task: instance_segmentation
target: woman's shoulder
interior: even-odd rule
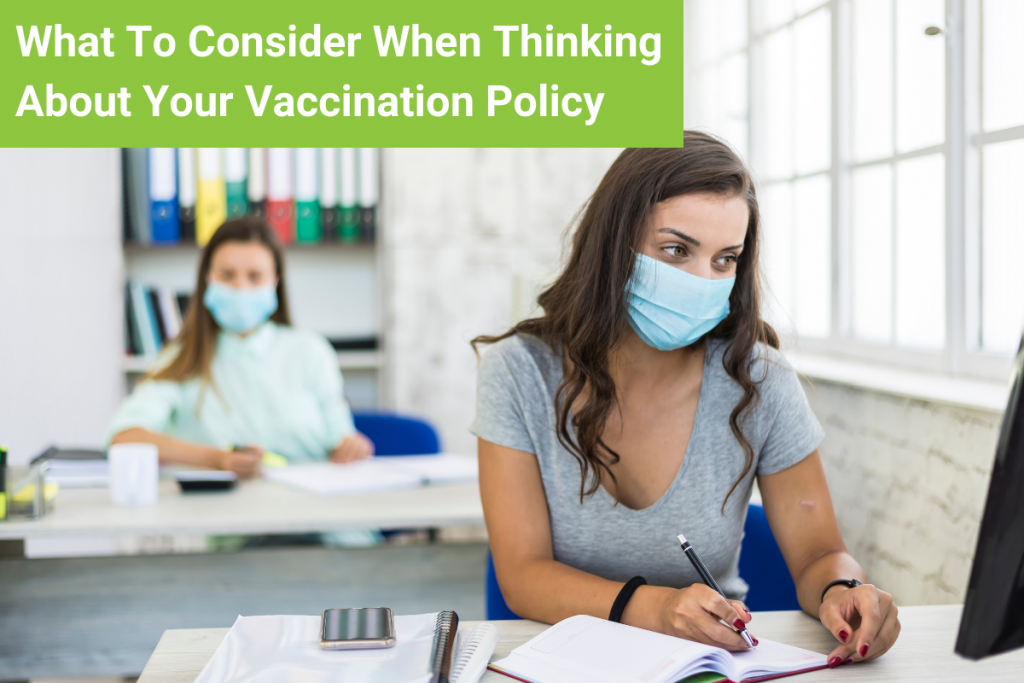
[[[795,371],[781,350],[763,342],[756,342],[747,355],[747,363],[751,379],[757,384],[771,386],[782,380],[795,376]],[[732,359],[729,353],[734,342],[720,339],[713,341],[709,352],[712,356],[715,365],[724,371],[726,363]]]
[[[157,355],[150,369],[150,374],[155,374],[167,368],[178,356],[181,350],[181,346],[178,340],[173,340],[166,343]]]
[[[544,376],[557,371],[560,366],[560,360],[551,347],[544,341],[531,335],[515,333],[492,344],[483,352],[481,362],[481,374],[492,375],[497,372],[510,373],[516,376],[526,376],[538,370]]]

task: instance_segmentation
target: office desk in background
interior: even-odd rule
[[[292,547],[194,555],[174,554],[24,560],[17,551],[0,560],[0,577],[4,598],[0,603],[0,680],[138,674],[166,628],[231,623],[239,613],[304,613],[335,605],[385,602],[410,613],[456,607],[468,615],[482,616],[487,544],[473,543],[342,549]],[[234,491],[182,494],[174,481],[162,481],[157,505],[122,509],[111,505],[107,488],[61,490],[53,512],[39,520],[0,522],[0,538],[6,546],[21,546],[22,539],[71,539],[80,537],[306,533],[350,528],[413,529],[482,525],[483,515],[476,481],[329,498],[318,497],[263,480],[242,482]]]
[[[117,507],[111,504],[108,488],[64,489],[57,495],[53,512],[38,520],[28,521],[14,520],[0,523],[0,539],[50,538],[117,535],[226,534],[270,534],[303,533],[344,529],[375,528],[383,529],[422,528],[484,524],[477,482],[436,485],[349,496],[320,497],[298,491],[261,479],[240,482],[233,491],[182,494],[175,481],[160,481],[158,504],[142,507]]]
[[[803,674],[787,679],[797,683],[884,681],[888,683],[911,681],[934,683],[966,683],[971,680],[989,683],[1020,683],[1024,678],[1024,649],[976,662],[965,660],[952,653],[962,607],[958,605],[908,607],[900,609],[902,632],[896,646],[881,658],[869,662]],[[171,630],[165,632],[138,683],[192,683],[228,632],[228,628]],[[798,611],[786,612],[754,612],[751,626],[756,635],[827,654],[837,642],[817,621]],[[505,657],[513,649],[545,630],[545,625],[530,621],[497,621],[500,639],[492,661]],[[513,679],[487,670],[481,683],[511,683]],[[480,622],[462,622],[459,628],[470,628]]]

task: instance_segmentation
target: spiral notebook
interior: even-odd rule
[[[489,668],[517,680],[538,683],[673,683],[697,674],[713,672],[736,682],[752,683],[814,670],[827,667],[825,655],[761,638],[756,648],[734,653],[722,649],[589,616],[581,615],[565,619],[513,651],[510,656],[492,664]]]
[[[430,660],[431,677],[431,683],[449,683],[451,674],[452,660],[452,652],[455,646],[454,642],[458,627],[458,614],[450,609],[439,612],[437,616]]]

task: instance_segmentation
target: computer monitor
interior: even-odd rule
[[[978,540],[955,651],[965,657],[976,659],[1024,646],[1024,395],[1024,338],[1014,360],[1009,401],[1002,423],[992,475]]]

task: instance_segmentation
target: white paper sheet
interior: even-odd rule
[[[320,616],[271,616],[239,617],[195,683],[372,683],[424,683],[430,680],[429,661],[437,613],[395,617],[396,645],[390,648],[341,651],[330,651],[319,648]]]
[[[420,474],[427,483],[451,483],[463,481],[476,481],[478,477],[478,466],[476,457],[450,454],[428,455],[386,456],[373,459],[383,465],[411,470]]]
[[[316,463],[292,465],[281,468],[264,468],[265,476],[269,479],[288,486],[323,496],[336,496],[415,487],[431,483],[451,483],[461,481],[475,481],[477,477],[477,459],[465,456],[440,454],[436,455],[402,456],[384,456],[342,465],[330,463]]]
[[[108,460],[51,460],[49,469],[46,475],[47,482],[59,484],[62,488],[74,488],[108,486],[109,482],[109,469]]]

